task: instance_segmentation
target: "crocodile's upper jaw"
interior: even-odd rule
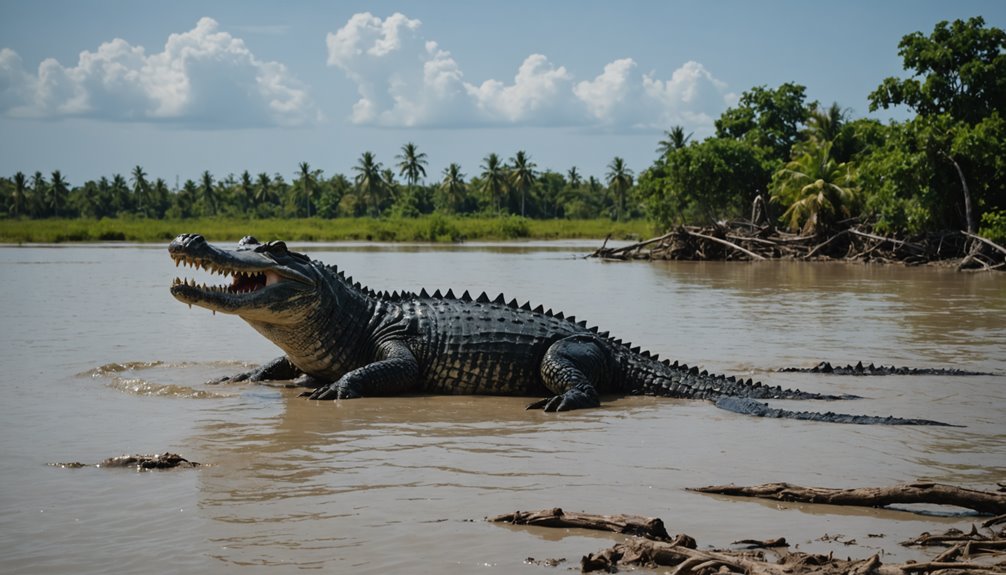
[[[199,283],[192,279],[175,278],[171,287],[171,294],[180,301],[212,310],[239,315],[246,320],[273,323],[290,323],[298,320],[301,314],[295,312],[311,298],[317,284],[307,257],[286,250],[285,245],[273,244],[262,245],[253,239],[244,239],[237,250],[228,250],[213,246],[200,236],[187,234],[177,237],[169,246],[169,253],[176,264],[206,270],[212,275],[220,274],[230,281],[216,285]]]

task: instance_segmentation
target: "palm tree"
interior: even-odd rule
[[[241,174],[240,187],[241,192],[240,196],[242,207],[242,211],[246,213],[249,211],[254,202],[255,194],[256,190],[250,174],[247,169]]]
[[[48,203],[54,215],[58,217],[63,214],[67,198],[69,194],[69,187],[68,183],[59,170],[54,170],[51,175],[51,182],[49,188],[49,194]]]
[[[140,165],[136,165],[131,173],[131,177],[133,184],[133,194],[138,212],[142,214],[146,208],[146,204],[149,203],[149,185],[146,179],[147,175]]]
[[[582,182],[582,177],[575,166],[573,166],[568,170],[566,178],[569,185],[573,190],[577,189],[581,186]]]
[[[321,176],[322,170],[311,170],[308,162],[301,162],[299,165],[299,179],[297,180],[299,192],[304,198],[307,218],[311,216],[311,201],[318,188],[318,178]]]
[[[357,173],[354,179],[358,200],[365,203],[368,198],[372,201],[374,216],[379,214],[379,203],[382,198],[385,184],[381,174],[382,164],[376,161],[375,155],[369,151],[365,151],[353,169]]]
[[[500,201],[506,189],[507,183],[507,176],[505,167],[500,163],[500,159],[496,153],[490,153],[484,160],[480,167],[484,170],[481,175],[481,186],[480,191],[486,194],[489,198],[491,202],[495,202],[496,212],[500,213]]]
[[[33,175],[32,180],[30,202],[30,210],[33,215],[45,214],[46,210],[46,198],[48,194],[47,190],[48,186],[41,171],[36,171]]]
[[[839,221],[852,217],[858,208],[859,198],[858,190],[855,186],[855,171],[849,163],[837,163],[831,156],[831,141],[820,144],[806,146],[801,155],[788,163],[774,175],[772,183],[772,202],[788,207],[781,217],[792,231],[801,230],[808,234],[831,230]]]
[[[816,105],[810,112],[807,122],[807,132],[811,140],[821,143],[826,142],[834,142],[841,132],[842,128],[846,122],[847,116],[847,110],[841,109],[837,102],[833,102],[827,109],[822,109]]]
[[[14,176],[14,186],[11,192],[11,198],[10,213],[15,217],[20,216],[25,204],[27,193],[27,178],[23,172],[19,171]]]
[[[427,165],[426,154],[417,151],[417,147],[413,142],[409,142],[401,147],[402,153],[395,156],[395,159],[399,160],[397,166],[399,170],[398,174],[405,177],[407,183],[411,186],[415,186],[421,177],[426,178],[426,173],[425,166]]]
[[[536,169],[536,164],[532,162],[523,150],[519,150],[511,160],[511,171],[510,175],[511,183],[515,189],[520,191],[521,197],[521,217],[525,216],[525,198],[526,194],[532,187],[537,177]]]
[[[466,185],[464,179],[465,175],[461,171],[460,165],[456,163],[451,163],[443,172],[443,178],[440,185],[440,188],[444,195],[448,209],[453,212],[458,210],[464,201],[466,193]]]
[[[664,131],[665,139],[658,141],[657,151],[661,158],[665,157],[672,152],[685,147],[694,133],[685,134],[683,127],[677,125],[672,127],[670,131]]]
[[[214,181],[213,177],[209,171],[205,170],[201,177],[201,187],[200,191],[211,216],[216,214],[218,196],[214,185]]]
[[[275,198],[272,187],[272,183],[268,174],[263,172],[258,174],[253,199],[258,204],[267,204],[272,203]]]
[[[118,216],[129,210],[129,193],[127,183],[124,177],[120,174],[114,174],[109,190],[113,212]]]
[[[612,191],[616,198],[616,220],[620,220],[624,210],[625,198],[628,191],[632,186],[633,182],[633,172],[625,164],[623,158],[615,156],[608,166],[607,181],[608,186]]]
[[[156,218],[162,218],[170,202],[169,190],[165,180],[157,177],[151,190],[151,208],[153,209],[152,216]]]

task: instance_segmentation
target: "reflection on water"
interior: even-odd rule
[[[784,536],[804,549],[865,557],[881,546],[892,560],[918,557],[892,543],[935,528],[970,525],[969,518],[926,517],[894,511],[748,501],[686,492],[691,485],[780,481],[845,488],[926,479],[986,488],[1006,479],[1006,431],[1003,424],[1004,376],[847,378],[772,372],[779,366],[858,361],[969,368],[1006,375],[1006,280],[990,275],[965,275],[932,269],[787,263],[614,263],[577,259],[578,244],[440,247],[311,245],[311,256],[338,265],[375,289],[448,289],[496,293],[571,313],[666,357],[773,384],[866,397],[842,404],[842,411],[936,419],[968,425],[961,429],[831,425],[749,418],[715,409],[705,402],[632,397],[610,399],[598,410],[560,414],[523,410],[528,398],[470,397],[404,397],[318,403],[296,397],[299,390],[280,386],[203,384],[279,354],[241,320],[179,305],[166,293],[175,272],[162,247],[0,248],[0,302],[5,328],[0,334],[4,466],[0,466],[0,550],[10,573],[186,572],[323,570],[350,573],[516,571],[527,556],[574,558],[621,539],[616,535],[505,527],[481,521],[486,515],[558,506],[573,510],[662,516],[671,531],[691,533],[701,544],[724,545],[738,539]],[[118,454],[169,450],[210,465],[201,469],[141,474],[94,469],[62,470],[44,466],[46,461],[95,461]],[[827,532],[860,542],[850,546],[816,540]],[[793,403],[795,409],[836,409],[810,401]]]

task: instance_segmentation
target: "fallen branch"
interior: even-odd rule
[[[509,523],[517,525],[529,525],[550,527],[581,528],[641,536],[660,541],[671,541],[661,519],[629,515],[600,515],[571,512],[565,512],[559,508],[529,512],[518,511],[489,518],[488,521]]]
[[[765,260],[766,258],[735,244],[722,239],[707,235],[685,229],[684,231],[688,234],[692,236],[715,242],[734,249],[743,253],[756,260]]]
[[[873,507],[883,507],[894,504],[912,504],[919,503],[949,505],[971,509],[979,513],[994,515],[1006,513],[1006,493],[988,492],[935,483],[924,483],[906,484],[877,488],[836,489],[798,486],[785,483],[770,483],[753,486],[736,486],[732,485],[710,486],[689,489],[697,492],[762,498],[783,501]]]
[[[1005,254],[1006,254],[1006,248],[995,243],[983,237],[965,231],[961,231],[962,234],[966,236],[979,241]]]

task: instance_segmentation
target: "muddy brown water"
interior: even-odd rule
[[[524,397],[404,397],[317,403],[297,398],[298,390],[262,385],[207,386],[201,382],[277,356],[277,349],[238,319],[179,304],[167,292],[176,271],[162,246],[0,247],[0,422],[0,549],[4,573],[261,572],[539,572],[525,558],[578,558],[620,540],[619,535],[499,526],[482,521],[486,515],[558,506],[579,511],[660,516],[672,533],[687,532],[704,545],[722,546],[739,539],[785,537],[800,548],[862,558],[884,548],[890,561],[923,556],[896,543],[925,531],[970,526],[973,518],[928,508],[937,515],[764,502],[694,494],[684,488],[709,484],[781,481],[835,487],[868,486],[923,479],[988,489],[1006,478],[1006,376],[857,378],[772,373],[776,367],[862,360],[918,366],[943,366],[1006,373],[1006,275],[964,275],[941,269],[790,263],[609,263],[575,258],[594,244],[533,243],[450,247],[358,245],[300,245],[377,289],[447,288],[498,293],[573,314],[654,352],[714,371],[810,390],[865,396],[840,405],[799,402],[798,407],[936,419],[968,426],[963,428],[852,426],[759,419],[720,411],[706,402],[614,397],[597,410],[558,414],[523,411]],[[111,455],[169,450],[209,466],[165,472],[53,468],[46,462],[97,462]]]

